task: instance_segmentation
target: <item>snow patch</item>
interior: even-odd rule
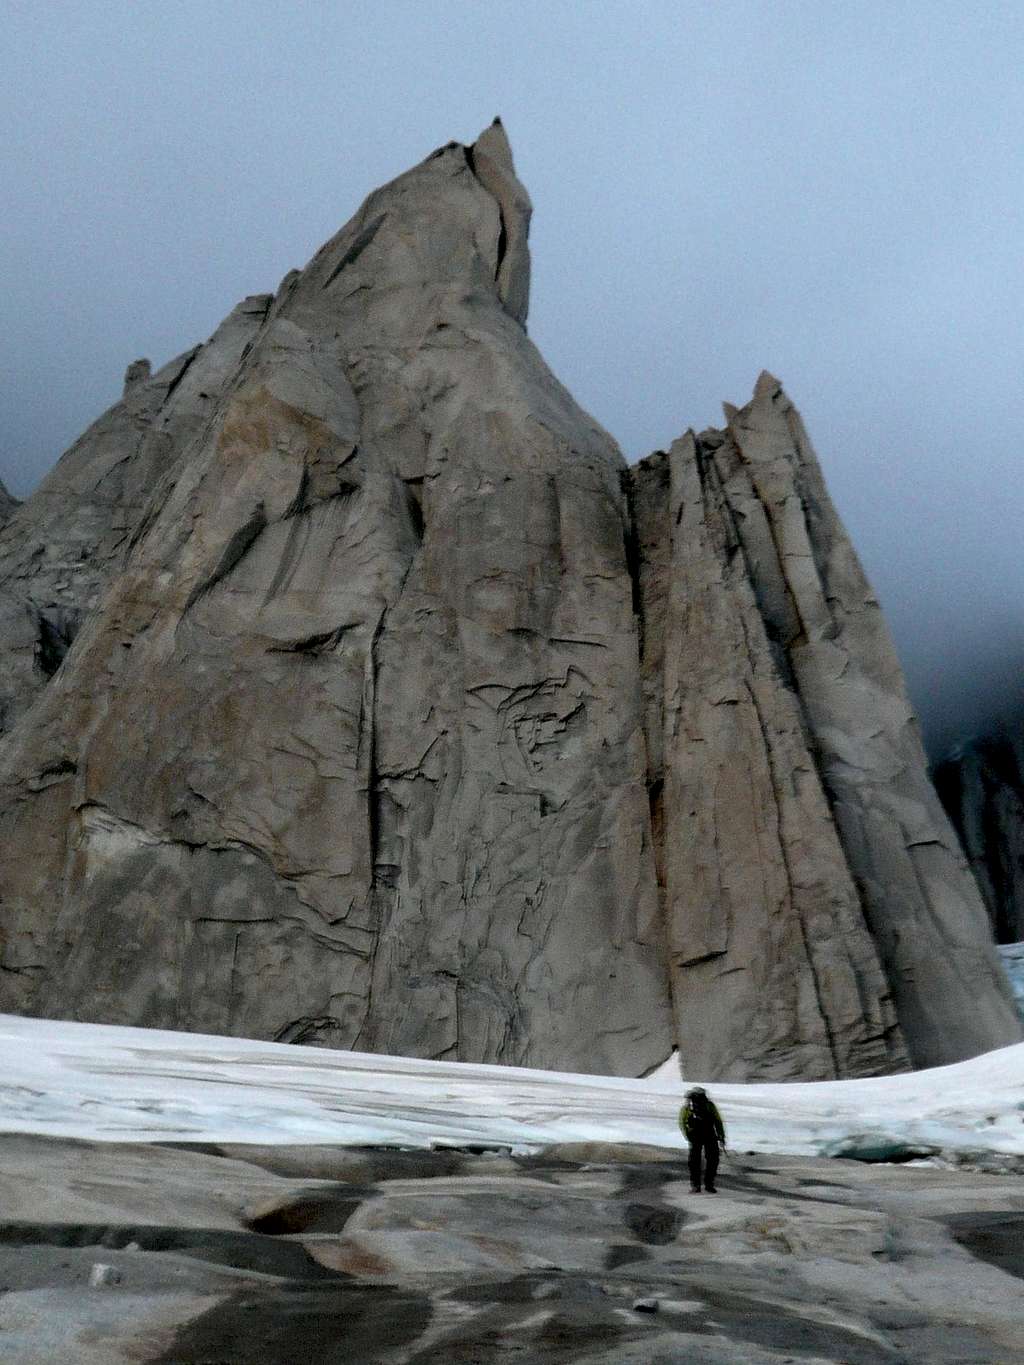
[[[462,1063],[438,1062],[193,1034],[0,1016],[0,1130],[110,1141],[147,1141],[432,1145],[506,1145],[524,1151],[556,1142],[602,1141],[684,1146],[677,1119],[685,1087],[668,1061],[647,1079],[614,1078]],[[739,1150],[884,1159],[926,1158],[930,1152],[1024,1154],[1024,1043],[944,1068],[876,1079],[780,1084],[707,1084],[727,1124],[729,1144]]]

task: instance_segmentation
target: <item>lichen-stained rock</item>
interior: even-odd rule
[[[936,789],[959,836],[986,905],[997,943],[1014,943],[1024,939],[1024,735],[1019,724],[972,741],[937,766],[934,775]]]
[[[788,905],[796,892],[816,903],[805,944],[815,980],[844,997],[854,984],[863,994],[865,1016],[887,1026],[845,889],[821,870],[835,864],[835,848],[821,819],[818,779],[826,790],[845,859],[894,999],[911,1058],[919,1066],[951,1062],[1020,1039],[1020,1026],[996,954],[981,900],[934,790],[898,661],[877,603],[834,509],[798,414],[771,375],[761,375],[752,402],[740,411],[727,408],[728,428],[677,454],[681,474],[696,490],[680,502],[683,517],[697,496],[695,467],[717,486],[729,519],[720,561],[748,582],[761,628],[744,642],[750,672],[767,681],[769,661],[777,678],[765,691],[743,689],[743,648],[715,685],[715,665],[704,685],[704,705],[724,707],[727,719],[719,723],[747,756],[754,722],[765,733],[764,756],[728,768],[731,788],[716,801],[689,789],[686,765],[667,762],[706,837],[694,838],[677,880],[695,876],[707,895],[691,898],[690,919],[707,906],[692,943],[679,942],[674,951],[714,964],[732,940],[728,908],[765,874],[765,905]],[[713,818],[721,808],[731,845],[745,850],[722,888],[716,884],[722,839]],[[666,638],[666,733],[670,724],[672,651]],[[766,877],[785,851],[781,896]],[[829,925],[842,922],[847,950],[836,953]],[[766,844],[758,822],[779,811],[779,821]],[[711,622],[693,632],[690,643],[711,637]],[[685,693],[687,656],[680,655],[680,691]],[[693,585],[680,611],[695,610]]]
[[[722,1078],[820,1079],[895,1070],[907,1062],[889,991],[812,757],[799,703],[776,659],[740,544],[720,465],[724,437],[708,432],[699,441],[690,433],[634,471],[638,522],[646,571],[643,580],[645,658],[665,680],[661,706],[648,708],[652,752],[660,757],[654,780],[664,910],[678,1041],[686,1075]]]
[[[97,606],[112,577],[118,573],[146,507],[171,485],[192,441],[214,410],[223,390],[264,319],[270,298],[258,296],[242,301],[206,344],[179,356],[150,377],[148,360],[137,361],[128,367],[123,398],[94,423],[68,451],[28,501],[7,513],[0,503],[0,735],[11,728],[60,666],[86,615]]]
[[[134,529],[133,548],[58,674],[7,740],[0,764],[3,1007],[47,1014],[321,1042],[430,1055],[638,1074],[670,1053],[670,1012],[650,840],[622,455],[553,378],[525,334],[528,203],[498,124],[471,151],[452,143],[375,195],[303,272],[288,277],[203,424]],[[126,404],[155,381],[132,375]]]

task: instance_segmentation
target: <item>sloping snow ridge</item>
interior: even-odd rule
[[[403,1058],[136,1028],[48,1021],[0,1014],[0,1130],[108,1141],[174,1141],[271,1144],[504,1145],[527,1151],[555,1142],[602,1141],[682,1146],[676,1118],[687,1085],[675,1074],[628,1079]],[[884,1078],[813,1083],[708,1085],[727,1124],[729,1144],[739,1150],[896,1160],[926,1154],[1024,1154],[1024,1043],[943,1068]]]

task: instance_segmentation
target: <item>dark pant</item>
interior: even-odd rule
[[[701,1166],[703,1153],[705,1165],[703,1184],[707,1189],[714,1189],[719,1160],[719,1145],[715,1134],[697,1136],[690,1140],[689,1153],[689,1169],[691,1184],[695,1189],[700,1189],[702,1184]]]

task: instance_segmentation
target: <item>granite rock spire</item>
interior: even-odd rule
[[[770,376],[722,431],[692,435],[630,472],[614,442],[553,377],[527,335],[530,203],[497,120],[470,148],[452,142],[367,199],[353,220],[272,295],[245,300],[207,343],[159,370],[132,364],[122,400],[84,435],[0,534],[0,1009],[403,1053],[637,1075],[679,1049],[688,1074],[789,1078],[866,1074],[968,1055],[1021,1036],[981,906],[930,785],[895,655],[794,410]]]
[[[1017,1039],[1017,1019],[976,886],[932,784],[898,660],[876,599],[829,498],[803,423],[776,379],[762,373],[750,404],[726,408],[726,428],[688,436],[635,471],[641,535],[651,566],[644,593],[660,600],[644,616],[658,623],[644,645],[663,687],[648,682],[648,719],[661,840],[660,876],[680,1037],[699,1038],[700,1074],[754,1074],[742,1051],[779,1053],[779,1068],[801,1074],[847,1074],[873,1054],[879,1067],[942,1064]],[[661,530],[643,529],[653,510]]]

